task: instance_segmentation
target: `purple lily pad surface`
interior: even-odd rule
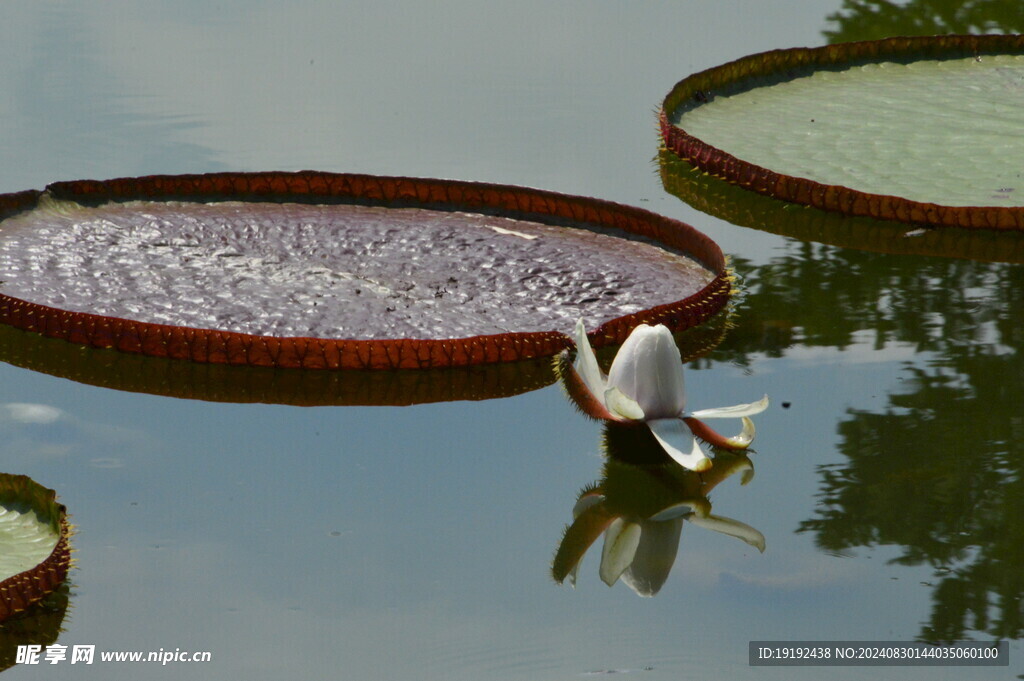
[[[302,171],[163,176],[60,182],[0,197],[0,323],[91,347],[203,362],[310,369],[422,369],[520,361],[552,356],[572,344],[568,334],[578,318],[585,318],[595,347],[621,343],[638,323],[662,323],[677,331],[703,323],[726,305],[733,286],[721,251],[712,240],[686,224],[633,207],[535,189],[474,182]]]
[[[134,201],[89,207],[45,197],[37,208],[4,221],[0,233],[0,292],[49,307],[147,322],[266,336],[363,339],[415,338],[438,339],[527,331],[571,331],[576,319],[584,317],[590,326],[689,296],[710,283],[716,274],[692,258],[639,237],[627,238],[600,227],[570,228],[505,217],[453,211],[346,204],[316,205],[294,203]]]

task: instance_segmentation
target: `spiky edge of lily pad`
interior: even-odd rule
[[[915,201],[902,197],[868,193],[837,185],[829,185],[776,172],[735,157],[689,134],[671,122],[671,117],[681,106],[699,104],[713,97],[715,92],[746,80],[783,74],[792,70],[868,63],[882,61],[936,59],[977,56],[984,54],[1024,54],[1024,35],[947,35],[931,37],[905,37],[833,45],[817,48],[796,48],[759,53],[692,75],[677,83],[664,100],[658,117],[663,141],[667,149],[705,172],[750,190],[783,200],[849,215],[918,224],[952,226],[970,229],[1024,230],[1024,208],[1005,206],[949,206]]]
[[[595,347],[623,342],[633,328],[640,323],[663,323],[674,331],[696,326],[726,305],[731,289],[724,256],[715,242],[689,225],[634,207],[601,200],[527,188],[458,181],[301,171],[296,173],[274,172],[163,176],[58,182],[45,189],[53,197],[93,206],[112,201],[146,200],[347,203],[468,211],[534,219],[555,224],[582,223],[618,229],[646,237],[690,254],[716,275],[704,288],[685,299],[608,321],[591,335]],[[549,357],[572,345],[568,336],[557,331],[510,333],[441,340],[404,339],[356,340],[266,336],[157,324],[100,315],[66,311],[0,294],[0,323],[83,345],[160,357],[225,364],[308,369],[417,369],[464,366]],[[0,217],[33,208],[42,193],[35,190],[0,196]]]
[[[664,189],[698,210],[731,223],[793,238],[879,253],[955,258],[991,262],[1024,263],[1024,243],[1016,231],[972,230],[954,227],[920,229],[905,223],[849,215],[783,202],[759,193],[752,192],[706,173],[664,149],[659,152],[659,170]]]
[[[56,589],[66,580],[71,564],[70,536],[71,530],[65,507],[57,502],[55,491],[42,486],[26,476],[20,475],[0,474],[0,503],[13,500],[30,505],[40,516],[48,521],[59,536],[58,542],[47,558],[34,567],[0,581],[0,622],[16,614],[24,611]]]

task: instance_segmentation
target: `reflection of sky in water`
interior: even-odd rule
[[[546,670],[654,667],[675,672],[697,663],[737,675],[745,665],[745,640],[818,637],[824,624],[830,638],[910,637],[928,606],[925,571],[884,566],[889,550],[868,552],[864,560],[834,559],[816,551],[809,536],[791,532],[809,513],[818,482],[813,466],[834,460],[834,416],[852,405],[864,407],[893,382],[891,364],[862,363],[842,395],[824,389],[834,376],[836,355],[832,363],[777,360],[777,372],[756,361],[750,375],[728,364],[687,375],[694,406],[722,403],[740,391],[764,390],[794,403],[789,410],[774,409],[758,418],[757,476],[746,489],[727,480],[711,497],[717,512],[755,522],[769,541],[765,555],[726,537],[686,526],[672,577],[656,599],[639,599],[623,587],[609,590],[596,577],[596,556],[585,557],[576,592],[552,584],[546,568],[578,488],[595,478],[601,464],[596,454],[599,428],[576,415],[556,386],[508,400],[401,408],[307,408],[217,405],[99,390],[9,367],[3,369],[5,392],[46,394],[83,435],[62,461],[18,455],[10,466],[60,490],[77,526],[78,591],[63,642],[92,642],[112,648],[187,647],[211,649],[228,670],[255,664],[282,673],[291,668],[331,670],[339,662],[356,677],[535,678]],[[44,445],[50,438],[77,440],[59,430],[24,433],[40,425],[4,423],[4,429]],[[96,469],[91,460],[113,452],[126,463],[117,470]],[[147,625],[126,625],[127,612]]]
[[[752,523],[767,536],[766,554],[723,536],[685,527],[674,572],[654,600],[599,583],[594,554],[585,558],[576,591],[551,583],[548,565],[579,488],[599,475],[599,426],[580,417],[556,386],[505,400],[398,408],[311,408],[210,404],[110,391],[0,364],[0,455],[8,472],[27,474],[60,492],[78,527],[76,591],[60,642],[112,649],[210,649],[214,663],[175,669],[179,678],[283,677],[502,679],[565,679],[592,670],[655,668],[642,678],[752,678],[746,647],[749,639],[913,639],[930,610],[929,569],[885,564],[899,552],[888,547],[832,558],[794,529],[814,514],[821,464],[841,462],[836,424],[854,410],[882,411],[903,383],[905,362],[923,364],[930,356],[898,340],[878,347],[866,336],[842,351],[826,345],[798,346],[779,359],[754,354],[747,367],[720,360],[687,375],[691,408],[731,404],[768,392],[774,408],[757,418],[756,477],[746,489],[726,482],[712,494],[715,512]],[[350,10],[321,2],[283,9],[244,2],[215,11],[196,3],[168,11],[156,3],[92,6],[42,2],[4,10],[13,33],[3,46],[0,190],[11,192],[63,179],[209,170],[315,169],[451,177],[530,185],[638,204],[693,223],[731,252],[760,265],[786,250],[786,241],[705,217],[663,192],[651,163],[657,143],[652,110],[675,81],[692,72],[759,50],[820,43],[824,20],[840,3],[810,0],[782,5],[743,4],[701,2],[671,7],[645,3],[613,8],[584,3],[482,9],[471,3]],[[146,678],[157,674],[137,665],[48,668],[53,678]],[[961,678],[957,669],[850,669],[842,678]],[[816,678],[837,670],[757,669],[757,679]],[[1006,678],[1005,670],[979,670],[976,678]],[[31,679],[35,670],[13,669],[6,674]],[[11,404],[42,405],[34,414]]]

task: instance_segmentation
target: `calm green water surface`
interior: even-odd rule
[[[0,363],[0,470],[25,474],[59,491],[76,524],[74,589],[59,643],[108,650],[205,650],[210,663],[58,665],[9,669],[11,678],[138,679],[573,679],[618,670],[644,679],[965,678],[953,668],[750,668],[749,640],[912,640],[920,637],[1010,639],[1011,667],[970,670],[971,678],[1011,678],[1020,673],[1022,504],[1022,276],[1020,266],[874,254],[807,243],[737,227],[695,211],[664,191],[652,161],[658,145],[652,110],[676,81],[689,74],[759,50],[821,44],[839,2],[805,0],[785,3],[523,3],[485,7],[468,2],[370,4],[229,2],[37,2],[3,7],[0,83],[0,192],[37,188],[56,180],[227,170],[311,169],[467,179],[536,186],[642,206],[691,222],[729,252],[745,289],[734,328],[715,352],[691,366],[687,376],[691,408],[723,406],[771,395],[772,407],[757,418],[756,477],[747,487],[728,480],[711,495],[715,513],[746,522],[766,535],[766,552],[695,526],[685,526],[674,571],[657,597],[642,600],[621,583],[610,589],[597,578],[598,549],[584,560],[575,590],[552,583],[549,566],[579,489],[601,477],[600,426],[581,417],[556,385],[508,399],[401,407],[297,407],[203,402],[104,389]]]

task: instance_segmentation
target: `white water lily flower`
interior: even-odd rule
[[[576,324],[574,335],[577,351],[573,369],[585,392],[581,406],[587,413],[612,421],[644,421],[670,458],[686,468],[700,472],[711,468],[711,462],[698,443],[697,436],[715,446],[743,450],[753,441],[755,427],[749,417],[765,410],[769,404],[767,396],[753,403],[687,413],[682,359],[671,332],[664,325],[650,326],[643,323],[635,328],[617,353],[607,377],[601,372],[581,319]],[[743,426],[740,434],[731,438],[724,438],[700,421],[707,418],[741,418]]]

